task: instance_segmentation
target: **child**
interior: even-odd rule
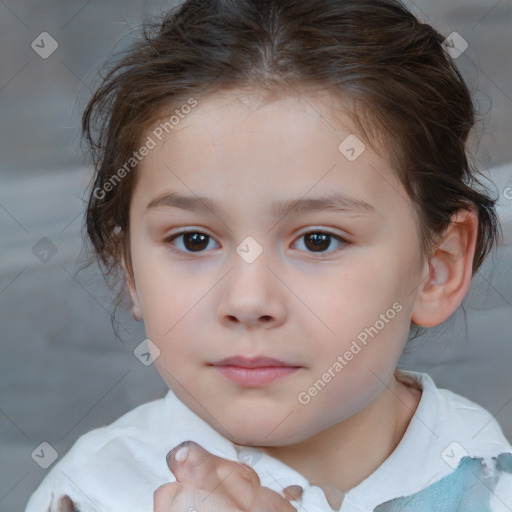
[[[477,181],[464,147],[475,119],[471,96],[438,32],[419,21],[397,0],[189,0],[168,15],[157,31],[133,47],[105,79],[84,113],[83,128],[93,150],[96,173],[87,212],[87,232],[106,273],[121,271],[133,302],[133,316],[144,320],[151,357],[170,390],[164,398],[136,408],[108,426],[90,431],[55,465],[29,501],[26,512],[65,510],[116,512],[341,510],[345,511],[512,511],[512,448],[489,413],[463,397],[437,387],[427,374],[395,369],[411,330],[442,324],[459,307],[479,266],[500,236],[494,203]]]

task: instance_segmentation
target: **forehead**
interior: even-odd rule
[[[265,198],[272,202],[312,195],[340,192],[374,205],[377,209],[392,196],[399,194],[406,199],[397,177],[387,160],[376,154],[357,131],[350,115],[350,105],[341,101],[325,91],[317,90],[302,94],[266,97],[262,94],[237,93],[217,93],[197,101],[197,105],[181,115],[171,129],[165,124],[173,113],[162,111],[159,121],[146,131],[143,138],[151,137],[157,143],[139,165],[139,193],[150,201],[163,192],[185,192],[189,195],[208,196],[220,202],[237,199]],[[167,126],[160,140],[155,136]]]
[[[328,130],[335,131],[339,129],[340,122],[351,131],[356,131],[350,115],[352,107],[349,99],[344,100],[325,89],[307,87],[296,93],[281,91],[247,90],[219,91],[201,98],[189,114],[182,116],[179,122],[173,129],[173,133],[177,138],[191,131],[201,131],[202,125],[207,129],[215,124],[219,129],[237,132],[241,129],[246,131],[252,129],[257,134],[259,129],[268,133],[284,129],[288,132],[297,131],[303,126],[304,132],[308,131],[305,122],[314,123],[322,122]],[[300,127],[293,123],[300,118],[301,122]],[[160,120],[167,118],[163,110]]]

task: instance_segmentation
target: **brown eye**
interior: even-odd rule
[[[183,235],[183,243],[186,249],[192,251],[199,251],[203,250],[207,247],[209,236],[199,233],[187,233]]]
[[[314,231],[303,234],[299,239],[304,239],[304,245],[307,251],[315,253],[334,252],[333,250],[327,251],[332,245],[333,240],[337,242],[339,246],[343,246],[346,242],[340,237],[333,234],[327,232],[317,231]]]
[[[174,235],[166,240],[166,242],[177,247],[177,249],[171,249],[174,251],[188,253],[203,252],[208,246],[209,242],[213,240],[209,235],[199,232],[192,231],[188,232],[185,232]],[[174,242],[181,239],[181,243]]]
[[[331,239],[330,235],[323,233],[312,233],[306,235],[305,240],[306,240],[305,244],[310,250],[317,251],[317,250],[322,251],[328,248],[330,244]]]

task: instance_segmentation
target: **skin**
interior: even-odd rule
[[[201,100],[179,125],[142,160],[130,208],[130,246],[133,275],[127,272],[127,281],[134,306],[144,317],[147,336],[161,351],[154,364],[167,384],[192,411],[235,444],[258,446],[304,475],[311,483],[321,487],[332,505],[339,505],[342,495],[377,469],[400,442],[419,402],[422,392],[396,379],[395,368],[408,337],[411,320],[426,327],[441,324],[460,305],[469,287],[478,220],[472,211],[459,212],[429,258],[421,253],[413,206],[382,151],[378,154],[367,144],[362,154],[352,163],[337,148],[350,133],[358,135],[348,115],[339,109],[333,117],[334,99],[321,91],[309,91],[297,96],[281,97],[269,103],[250,93],[216,94]],[[261,388],[247,388],[226,379],[210,363],[234,355],[273,357],[300,367],[295,373]],[[314,211],[274,216],[270,210],[274,201],[318,197],[335,191],[368,202],[374,211]],[[365,328],[373,325],[396,302],[402,308],[306,406],[296,398],[327,372]],[[164,205],[148,208],[149,203],[170,192],[207,197],[216,203],[220,211],[189,211]],[[235,250],[250,235],[264,250],[250,265]],[[318,252],[305,235],[319,232],[341,237],[345,242],[332,238]],[[208,235],[203,244],[188,240],[179,234],[190,230]]]

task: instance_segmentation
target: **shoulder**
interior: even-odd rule
[[[111,510],[108,494],[100,489],[125,489],[132,484],[142,490],[148,485],[150,498],[156,486],[153,482],[169,480],[169,471],[165,463],[165,451],[168,446],[163,437],[163,424],[169,425],[166,416],[167,396],[139,406],[131,410],[109,425],[92,430],[81,436],[61,460],[56,463],[33,494],[27,505],[26,512],[52,512],[58,508],[58,499],[65,494],[70,495],[75,503],[80,503],[79,511]]]
[[[94,458],[103,457],[105,453],[115,451],[120,455],[127,453],[135,454],[155,444],[162,435],[162,424],[166,410],[167,396],[159,399],[143,404],[131,410],[110,424],[105,426],[94,429],[81,436],[72,447],[66,456],[70,464],[74,462],[82,461],[86,458]]]
[[[422,489],[414,494],[393,499],[382,504],[375,508],[373,512],[409,512],[443,510],[447,512],[465,511],[470,512],[510,512],[512,508],[512,453],[506,453],[489,460],[467,457],[463,458],[457,468],[448,475]]]
[[[426,373],[412,372],[403,372],[417,380],[423,391],[421,406],[417,412],[424,415],[421,419],[432,429],[432,434],[438,441],[438,446],[447,448],[453,443],[452,449],[458,448],[460,452],[457,462],[464,456],[487,457],[497,456],[504,452],[512,452],[512,446],[505,436],[495,417],[483,407],[472,401],[447,389],[438,388],[430,376]]]
[[[449,436],[460,443],[467,450],[468,454],[473,456],[492,457],[504,452],[512,452],[512,447],[505,437],[501,428],[495,417],[483,407],[468,399],[445,389],[439,389],[440,398],[439,403],[439,419],[445,422],[444,436]]]
[[[484,408],[470,400],[446,389],[439,389],[440,397],[440,419],[446,423],[442,439],[447,443],[441,455],[448,465],[458,464],[456,469],[450,476],[452,485],[456,483],[465,489],[463,498],[469,511],[477,502],[492,512],[510,512],[512,508],[512,447],[494,416]]]
[[[428,374],[404,371],[399,379],[422,390],[422,396],[409,428],[394,454],[390,457],[385,472],[380,474],[383,484],[391,471],[400,474],[394,489],[389,484],[384,493],[387,500],[373,510],[377,512],[416,511],[421,504],[421,510],[508,512],[512,511],[512,447],[504,435],[496,419],[484,408],[472,401],[446,389],[438,388]],[[403,472],[403,466],[409,467],[409,472]]]

